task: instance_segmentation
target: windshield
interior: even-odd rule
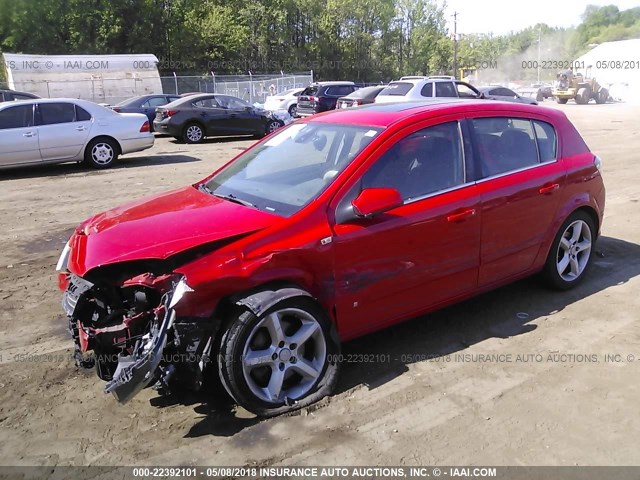
[[[293,124],[268,139],[268,140],[243,154],[207,182],[204,189],[211,194],[283,216],[290,216],[298,211],[321,193],[333,180],[380,131],[380,129],[360,126],[320,123]]]

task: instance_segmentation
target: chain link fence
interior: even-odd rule
[[[303,88],[313,82],[313,71],[300,73],[286,73],[266,75],[226,75],[220,76],[213,74],[202,76],[168,76],[145,78],[134,76],[126,78],[105,78],[101,75],[96,75],[95,78],[75,80],[70,78],[62,80],[44,80],[36,79],[25,82],[16,82],[13,89],[36,94],[44,98],[52,98],[61,97],[80,98],[98,103],[113,104],[134,96],[159,93],[180,94],[197,92],[226,94],[241,98],[251,103],[264,103],[266,96],[277,94],[292,88]],[[0,88],[10,88],[6,82],[0,82]]]
[[[194,92],[215,93],[229,95],[244,99],[250,103],[264,103],[266,96],[273,95],[295,88],[303,88],[313,82],[313,71],[300,73],[282,73],[278,75],[217,75],[213,74],[206,76],[183,76],[161,77],[163,92],[168,93],[180,94]]]

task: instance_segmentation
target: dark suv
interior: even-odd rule
[[[7,101],[11,101],[28,100],[41,98],[36,95],[30,93],[11,90],[5,89],[0,89],[0,102]]]
[[[345,81],[334,81],[330,82],[323,82],[313,83],[306,88],[298,97],[297,116],[304,117],[335,109],[338,98],[346,96],[355,91],[357,87],[353,82]]]

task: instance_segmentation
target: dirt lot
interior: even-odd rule
[[[245,411],[231,409],[204,395],[165,399],[146,389],[125,407],[101,392],[104,384],[92,373],[75,369],[54,272],[56,260],[73,227],[91,214],[141,196],[192,183],[251,143],[247,141],[213,140],[198,146],[182,145],[161,137],[150,151],[124,158],[117,168],[101,172],[65,165],[0,172],[0,465],[113,465],[156,464],[247,465],[254,464],[316,465],[399,464],[461,465],[470,464],[519,465],[640,465],[640,416],[640,321],[640,125],[637,107],[621,105],[562,105],[594,151],[603,158],[608,195],[606,216],[598,256],[587,280],[575,291],[554,294],[529,279],[344,346],[344,354],[373,353],[390,355],[390,363],[345,363],[337,394],[318,406],[290,416],[261,421]],[[488,354],[504,357],[483,362]]]

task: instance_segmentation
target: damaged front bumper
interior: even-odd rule
[[[104,389],[105,393],[112,393],[119,403],[125,404],[130,400],[140,391],[158,380],[158,373],[167,341],[167,333],[175,321],[176,312],[172,309],[167,308],[162,322],[159,328],[154,328],[137,343],[133,355],[120,355],[117,367],[112,380],[108,382]]]
[[[99,377],[106,381],[105,393],[111,393],[122,404],[126,403],[144,388],[152,386],[165,393],[169,393],[169,382],[176,369],[175,362],[194,362],[202,352],[199,341],[205,333],[199,326],[189,322],[176,322],[177,313],[174,308],[184,295],[193,291],[186,282],[185,278],[173,279],[144,274],[123,282],[127,289],[139,286],[143,289],[130,294],[128,307],[110,309],[107,314],[98,315],[97,310],[104,311],[108,302],[100,287],[74,274],[66,273],[65,278],[65,291],[61,302],[69,320],[69,329],[75,345],[76,366],[87,368],[95,367]],[[147,303],[149,297],[143,293],[156,286],[165,293],[156,302]],[[198,384],[201,376],[196,372],[194,384]],[[136,310],[140,304],[144,305]]]

